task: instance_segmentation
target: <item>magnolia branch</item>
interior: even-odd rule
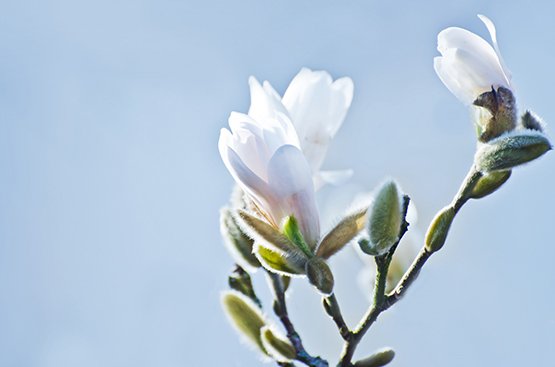
[[[280,275],[271,272],[267,272],[271,280],[275,295],[274,308],[273,306],[274,312],[278,317],[286,330],[287,336],[294,348],[296,353],[296,359],[308,366],[313,367],[329,367],[328,362],[317,356],[315,357],[311,356],[305,349],[301,339],[289,317],[286,304],[285,295],[285,290]]]

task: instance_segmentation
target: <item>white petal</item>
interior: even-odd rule
[[[329,142],[341,125],[351,104],[353,93],[353,84],[351,78],[341,78],[334,82],[329,74],[324,71],[312,71],[304,67],[294,78],[287,89],[282,100],[289,113],[297,131],[303,150],[314,172],[319,169],[323,161]]]
[[[299,222],[300,228],[308,243],[315,245],[319,235],[319,221],[315,198],[314,190],[310,168],[303,154],[298,148],[291,145],[284,145],[277,150],[268,165],[268,183],[271,190],[274,195],[279,198],[279,207],[272,207],[272,215],[275,218],[283,218],[290,215],[294,215]]]
[[[497,49],[495,28],[489,19],[481,17],[491,34],[496,50],[482,38],[473,33],[461,28],[451,27],[440,32],[438,36],[438,49],[443,56],[434,59],[434,67],[441,80],[453,94],[465,104],[471,104],[480,94],[489,90],[494,87],[504,86],[510,88],[510,79],[503,66]]]
[[[228,147],[221,152],[222,158],[232,176],[242,189],[258,206],[264,210],[267,210],[279,203],[279,199],[274,194],[268,184],[251,170],[250,170],[233,149]],[[275,225],[282,218],[275,218]]]
[[[494,23],[487,17],[483,15],[479,14],[478,17],[486,26],[490,35],[496,53],[498,57],[499,61],[509,83],[509,85],[512,77],[511,73],[508,69],[500,52],[497,39],[496,30]]]
[[[237,112],[230,114],[229,123],[233,135],[228,144],[237,154],[247,166],[261,178],[266,179],[267,175],[266,171],[267,167],[267,163],[279,145],[272,147],[268,146],[265,140],[265,131],[253,120],[248,116]]]
[[[274,118],[277,113],[288,114],[287,110],[283,105],[279,96],[267,82],[265,82],[265,87],[262,87],[255,77],[251,76],[249,79],[251,102],[248,114],[250,116],[255,120],[260,122]]]

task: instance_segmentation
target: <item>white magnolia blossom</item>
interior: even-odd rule
[[[292,122],[299,138],[301,148],[309,164],[313,174],[315,184],[318,188],[325,182],[333,183],[344,180],[352,174],[351,170],[341,171],[320,171],[330,142],[339,129],[343,122],[351,103],[353,95],[353,81],[347,77],[340,78],[334,81],[326,71],[313,71],[304,67],[293,79],[282,98],[266,80],[262,85],[253,77],[249,79],[251,98],[251,105],[248,113],[253,119],[261,121],[279,114],[287,116]]]
[[[434,67],[437,74],[446,87],[462,102],[467,105],[472,104],[479,95],[494,88],[503,87],[511,89],[511,76],[502,59],[498,46],[495,27],[492,21],[484,15],[478,15],[489,31],[492,40],[493,46],[477,35],[467,30],[456,27],[446,28],[438,34],[438,51],[443,55],[434,58]]]
[[[299,140],[293,125],[285,114],[277,113],[272,116],[261,116],[257,119],[241,113],[232,112],[229,118],[230,131],[224,128],[220,132],[219,149],[223,162],[235,180],[259,208],[268,221],[278,228],[285,217],[295,215],[305,240],[310,244],[315,244],[320,234],[318,213],[315,198],[315,192],[309,165],[300,148]]]

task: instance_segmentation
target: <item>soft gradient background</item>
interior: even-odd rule
[[[475,139],[467,110],[443,86],[432,69],[438,31],[454,24],[488,35],[476,14],[483,13],[495,20],[504,57],[514,76],[520,107],[531,107],[553,125],[555,118],[553,98],[555,43],[554,5],[548,1],[338,1],[260,0],[238,1],[119,0],[18,2],[3,0],[0,9],[0,365],[44,367],[88,366],[258,366],[259,358],[241,343],[219,308],[219,294],[233,263],[220,242],[217,211],[227,201],[232,182],[217,153],[217,136],[231,110],[246,111],[249,103],[247,76],[269,80],[281,93],[302,66],[329,70],[334,77],[349,75],[356,82],[353,106],[330,151],[325,169],[352,167],[356,172],[348,188],[372,189],[386,176],[396,177],[418,206],[421,232],[438,209],[449,202],[472,161]],[[405,299],[381,318],[359,349],[360,358],[385,344],[395,348],[398,356],[391,366],[552,366],[555,333],[553,184],[555,159],[553,153],[517,171],[497,194],[466,206],[456,220],[447,247],[433,258]],[[291,313],[310,352],[336,360],[342,343],[331,321],[325,317],[313,290],[298,281],[290,295]],[[337,275],[337,292],[349,323],[353,325],[368,306],[356,280],[362,264],[351,249],[331,261]],[[269,305],[261,273],[255,284]],[[337,189],[322,192],[337,198]]]

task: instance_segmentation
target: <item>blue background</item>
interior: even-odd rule
[[[231,110],[246,111],[249,103],[247,76],[269,80],[281,94],[293,76],[304,66],[354,78],[355,94],[351,110],[331,148],[324,168],[354,168],[351,184],[371,191],[386,175],[397,178],[419,208],[419,227],[423,232],[436,211],[450,201],[472,160],[476,141],[468,112],[443,86],[432,69],[438,31],[455,24],[488,36],[476,13],[485,13],[496,23],[502,53],[514,77],[519,106],[537,111],[548,123],[555,121],[553,98],[555,39],[554,7],[549,1],[278,1],[260,0],[238,1],[1,1],[0,6],[0,366],[257,366],[258,357],[241,344],[220,310],[219,296],[233,263],[220,242],[217,211],[228,199],[232,182],[217,153],[217,136]],[[551,153],[539,161],[515,171],[510,181],[495,195],[466,205],[456,221],[445,249],[433,258],[405,299],[382,317],[357,351],[361,357],[386,344],[395,348],[398,356],[391,366],[550,366],[555,335],[553,182],[555,161]],[[296,282],[290,295],[291,313],[310,351],[335,361],[342,345],[339,335],[320,307],[320,298],[302,282]],[[355,280],[362,264],[350,249],[331,260],[337,279],[337,292],[348,322],[353,326],[368,305]],[[267,305],[269,301],[261,273],[255,281]]]

